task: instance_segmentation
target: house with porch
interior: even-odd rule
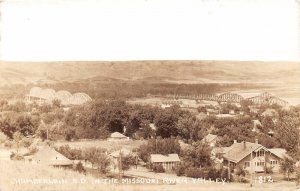
[[[222,150],[225,153],[222,153],[223,159],[223,164],[233,170],[238,166],[243,167],[246,171],[255,173],[264,172],[266,167],[271,167],[273,172],[279,172],[280,168],[280,162],[285,158],[283,157],[288,157],[286,150],[281,148],[277,148],[269,149],[265,147],[258,143],[257,138],[254,143],[250,142],[243,141],[239,143],[236,141],[228,148],[227,148],[225,152]]]
[[[180,163],[180,159],[178,155],[179,154],[170,154],[166,155],[158,154],[151,154],[150,157],[150,163],[155,166],[156,165],[162,165],[162,166],[166,171],[170,171],[175,169]]]

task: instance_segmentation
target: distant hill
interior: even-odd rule
[[[247,61],[243,62],[231,61],[137,61],[115,62],[83,62],[71,61],[69,62],[0,62],[0,85],[39,83],[53,83],[65,81],[68,82],[75,82],[79,80],[104,81],[123,81],[121,80],[132,81],[164,82],[177,83],[300,83],[300,63],[292,62],[261,62]]]

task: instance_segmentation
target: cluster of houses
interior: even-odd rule
[[[217,145],[219,138],[217,135],[209,134],[202,139],[202,143],[208,144],[212,148],[211,157],[217,165],[221,165],[233,170],[239,166],[250,172],[257,173],[264,172],[266,167],[271,167],[273,172],[278,172],[280,168],[280,163],[285,157],[289,157],[285,149],[279,148],[267,148],[260,144],[259,144],[257,139],[253,142],[248,142],[244,141],[240,142],[235,141],[230,147],[218,147]],[[69,159],[55,150],[48,145],[44,145],[39,147],[38,151],[33,155],[25,156],[25,161],[35,164],[39,164],[48,165],[56,167],[72,167],[75,161]],[[154,166],[160,165],[167,171],[173,171],[181,162],[180,157],[176,153],[171,153],[167,155],[157,154],[151,154],[149,161]],[[137,165],[139,159],[137,154],[127,149],[123,149],[110,153],[109,156],[112,160],[112,165],[114,170],[119,167],[119,159],[121,155],[124,156],[130,155],[135,157]],[[111,134],[109,141],[123,141],[129,140],[129,138],[118,132],[116,132]],[[10,160],[11,152],[3,150],[2,152],[0,149],[0,160]],[[259,121],[253,121],[254,125],[253,129],[260,125]]]
[[[249,172],[256,172],[254,173],[264,172],[266,167],[271,167],[273,172],[279,172],[280,167],[280,163],[285,157],[289,157],[285,149],[279,148],[267,148],[260,144],[259,144],[257,139],[253,142],[245,142],[247,141],[237,142],[235,139],[234,142],[231,146],[227,147],[218,147],[217,142],[219,141],[219,137],[217,135],[209,134],[202,139],[202,142],[208,144],[212,148],[211,157],[217,165],[220,164],[233,170],[239,166],[243,168]],[[166,171],[172,171],[179,165],[181,161],[178,154],[172,153],[167,155],[157,154],[150,154],[150,162],[153,166],[157,165],[161,165]],[[119,156],[120,151],[116,151],[111,154],[116,162]],[[262,125],[257,121],[253,121],[254,125],[253,129],[257,128],[257,125]],[[121,150],[123,154],[127,155],[131,152],[126,150]],[[122,139],[126,140],[128,138],[121,134],[118,139]]]

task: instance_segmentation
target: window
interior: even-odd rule
[[[265,153],[264,150],[258,150],[260,151],[256,152],[256,157],[263,157]]]
[[[272,166],[274,166],[278,164],[278,161],[276,160],[271,160],[270,162]]]
[[[265,162],[255,162],[255,166],[264,166],[265,164]]]
[[[245,167],[250,167],[250,163],[251,162],[247,161],[244,163]]]

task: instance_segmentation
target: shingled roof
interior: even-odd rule
[[[224,154],[224,158],[228,160],[236,163],[240,161],[247,156],[252,152],[262,148],[265,149],[267,149],[261,145],[257,143],[245,142],[244,141],[240,143],[233,143],[235,144],[231,145],[226,154]]]
[[[284,159],[284,157],[290,157],[287,155],[287,151],[285,149],[281,148],[271,148],[273,149],[268,149],[271,153],[282,159]]]

